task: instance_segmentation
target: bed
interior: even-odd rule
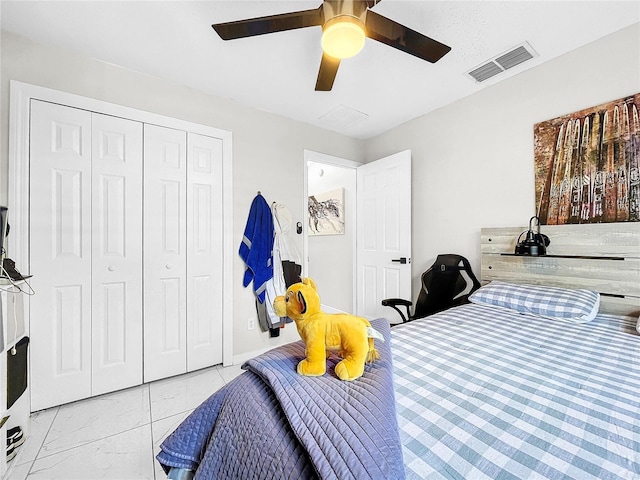
[[[329,374],[316,378],[298,376],[294,367],[305,354],[301,341],[280,347],[246,363],[245,372],[199,407],[163,444],[158,459],[171,478],[197,478],[478,479],[564,478],[587,479],[640,479],[640,335],[637,330],[640,300],[640,281],[635,284],[640,246],[637,225],[618,229],[627,240],[606,234],[605,255],[593,245],[590,252],[554,253],[548,259],[512,258],[506,245],[516,240],[510,230],[482,230],[482,268],[485,285],[471,296],[472,303],[390,329],[384,318],[372,321],[388,340],[378,344],[383,358],[368,367],[361,379],[341,383],[330,370],[337,360],[330,357]],[[596,266],[585,281],[600,288],[582,289],[583,267],[595,258],[614,264],[618,274],[611,280],[607,265]]]
[[[513,313],[496,307],[472,304],[456,308],[394,329],[393,341],[397,412],[407,478],[488,479],[564,478],[583,479],[640,479],[640,337],[635,330],[636,319],[602,314],[586,324],[570,324],[533,315]]]

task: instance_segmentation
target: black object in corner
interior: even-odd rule
[[[13,405],[25,391],[27,386],[27,352],[29,341],[29,337],[24,337],[12,349],[7,350],[7,410]]]

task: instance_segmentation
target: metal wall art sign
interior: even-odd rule
[[[640,221],[640,121],[639,117],[640,93],[628,97],[536,124],[534,128],[534,146],[536,205],[539,218],[543,224],[608,223],[613,222]]]

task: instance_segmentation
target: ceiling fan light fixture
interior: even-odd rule
[[[363,22],[357,17],[350,15],[339,15],[326,22],[323,28],[322,41],[322,48],[325,53],[333,58],[342,59],[348,58],[354,56],[362,50],[365,42],[365,28]]]

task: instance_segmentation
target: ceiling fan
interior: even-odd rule
[[[364,45],[365,37],[373,39],[432,63],[437,61],[450,51],[450,47],[370,10],[374,6],[382,0],[325,0],[319,8],[222,23],[211,25],[223,40],[229,40],[313,26],[323,26],[322,42],[323,54],[315,87],[315,91],[331,91],[341,59],[348,58],[358,53]]]

